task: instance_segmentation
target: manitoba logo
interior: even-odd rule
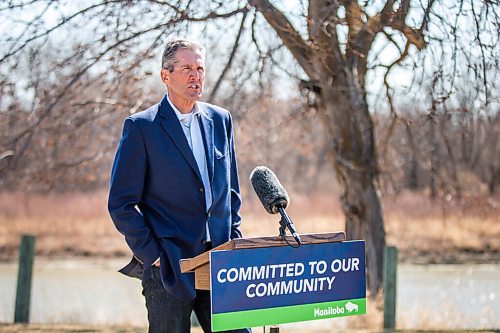
[[[337,315],[341,315],[345,313],[344,308],[341,308],[337,306],[333,307],[331,306],[325,309],[315,308],[314,311],[314,317],[319,317]]]
[[[358,305],[353,303],[349,301],[345,305],[345,307],[349,313],[353,312],[351,311],[358,312]]]
[[[357,304],[353,303],[349,300],[344,306],[344,307],[335,306],[331,306],[327,308],[322,309],[320,308],[315,308],[314,311],[314,317],[335,316],[344,315],[346,309],[348,313],[357,312],[359,311],[359,307]]]

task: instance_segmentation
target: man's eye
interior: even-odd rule
[[[198,72],[203,73],[204,72],[204,68],[203,67],[199,67],[197,68]]]

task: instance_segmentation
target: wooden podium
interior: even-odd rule
[[[195,272],[195,288],[202,290],[210,290],[210,267],[209,263],[210,257],[209,253],[212,251],[223,250],[232,250],[258,248],[288,246],[285,240],[278,236],[273,237],[244,238],[231,240],[211,250],[192,258],[180,260],[181,273],[191,272]],[[304,234],[300,236],[302,241],[302,245],[339,242],[346,240],[345,232],[334,232],[332,233]],[[294,244],[295,241],[292,236],[286,236],[287,240],[290,244]]]

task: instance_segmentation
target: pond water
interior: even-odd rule
[[[146,313],[139,280],[128,278],[115,271],[128,261],[124,258],[109,260],[82,259],[70,260],[53,260],[37,259],[35,263],[31,301],[30,321],[34,323],[69,323],[107,325],[147,326]],[[500,265],[411,265],[403,264],[398,267],[397,298],[397,329],[500,329]],[[1,263],[0,268],[0,322],[13,322],[17,271],[17,263]],[[288,327],[319,327],[323,328],[334,327],[338,329],[347,325],[346,318],[284,325]]]

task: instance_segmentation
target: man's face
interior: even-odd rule
[[[172,72],[166,69],[162,69],[161,74],[163,82],[167,85],[170,98],[172,102],[185,103],[192,103],[198,100],[202,97],[205,74],[204,56],[198,51],[187,49],[181,49],[176,52],[175,57],[177,61]]]

